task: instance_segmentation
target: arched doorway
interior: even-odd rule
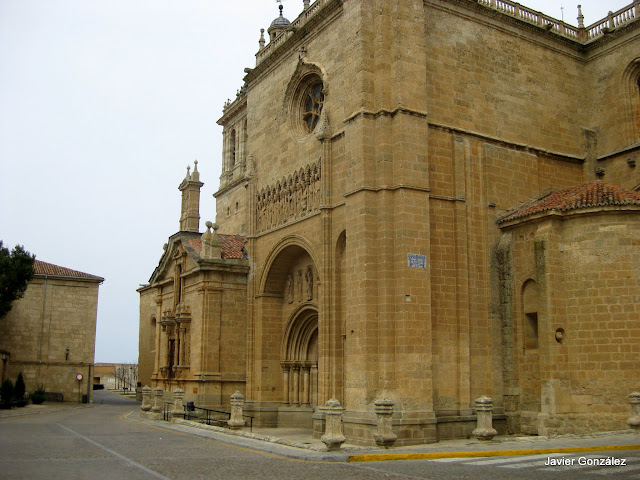
[[[312,415],[317,404],[318,392],[318,311],[310,305],[303,305],[292,316],[286,328],[281,350],[282,386],[282,406],[279,410],[278,426],[302,427],[312,428]]]
[[[321,282],[313,249],[303,239],[296,237],[287,237],[274,247],[266,259],[256,302],[256,341],[257,353],[254,357],[252,378],[248,380],[248,392],[253,400],[260,403],[260,412],[255,416],[262,425],[289,428],[313,428],[313,414],[324,385],[324,363],[321,368],[319,362],[323,354],[323,335],[327,335],[320,327],[324,319],[320,311]]]

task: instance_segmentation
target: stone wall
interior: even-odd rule
[[[19,373],[23,373],[27,392],[33,392],[40,384],[49,392],[62,393],[65,401],[80,402],[83,395],[88,395],[88,400],[92,398],[92,373],[94,361],[98,291],[98,282],[36,275],[29,284],[23,298],[14,302],[12,310],[0,323],[0,349],[11,352],[7,376],[14,381]],[[77,372],[83,375],[82,381],[75,380]]]
[[[514,359],[519,390],[517,408],[521,414],[520,427],[527,433],[541,434],[578,433],[624,429],[629,413],[628,394],[636,389],[640,367],[638,362],[640,327],[637,299],[640,294],[640,275],[636,240],[640,227],[637,214],[620,212],[595,212],[571,216],[562,220],[547,220],[513,229],[513,279]],[[527,345],[527,315],[533,311],[537,313],[537,346]],[[532,282],[537,284],[537,306],[527,306],[526,284]]]

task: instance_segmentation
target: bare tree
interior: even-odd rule
[[[116,380],[116,389],[121,389],[134,390],[137,384],[138,374],[138,364],[124,364],[117,364],[115,367],[114,376]]]

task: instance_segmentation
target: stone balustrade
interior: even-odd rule
[[[317,0],[303,11],[296,20],[294,20],[286,30],[263,48],[256,54],[256,66],[260,63],[274,51],[295,31],[303,26],[309,19],[313,15],[326,4],[333,0]]]
[[[583,25],[576,27],[515,2],[508,0],[478,0],[478,3],[502,13],[526,22],[544,27],[559,35],[583,42],[587,42],[595,39],[626,23],[640,18],[640,0],[635,2],[615,12],[610,12],[607,17],[585,28]]]

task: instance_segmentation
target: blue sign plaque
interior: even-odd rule
[[[426,269],[426,257],[425,255],[413,254],[407,254],[408,262],[408,266],[412,268],[419,268]]]

